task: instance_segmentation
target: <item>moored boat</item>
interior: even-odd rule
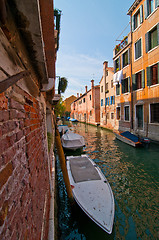
[[[130,145],[134,147],[139,147],[143,146],[142,142],[140,140],[138,136],[137,138],[137,136],[133,134],[128,131],[124,131],[126,132],[116,133],[115,131],[116,138],[121,141]]]
[[[100,227],[105,231],[110,234],[112,233],[113,224],[114,220],[114,214],[115,210],[114,197],[110,186],[107,180],[97,165],[86,155],[79,156],[73,156],[67,157],[67,166],[68,174],[74,198],[77,203],[90,219],[91,219]]]
[[[59,125],[58,126],[58,130],[60,134],[61,137],[65,132],[69,130],[69,127],[66,125],[61,125],[63,124]]]
[[[85,146],[85,142],[83,136],[80,135],[73,132],[69,130],[64,134],[62,135],[61,140],[62,145],[64,149],[71,150],[75,150],[83,148]]]

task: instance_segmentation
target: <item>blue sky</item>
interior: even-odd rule
[[[95,79],[95,85],[97,85],[101,79],[103,71],[103,62],[107,60],[110,67],[113,66],[113,49],[117,43],[116,39],[122,39],[130,30],[128,25],[130,20],[130,16],[127,16],[127,12],[131,5],[133,4],[134,0],[110,0],[112,1],[104,0],[54,0],[54,7],[58,9],[62,10],[60,39],[59,44],[59,49],[57,53],[56,70],[56,75],[62,77],[66,77],[68,81],[68,85],[67,89],[63,95],[66,98],[72,95],[76,95],[78,93],[84,93],[86,84],[90,90],[91,82],[90,84],[91,79]],[[119,38],[119,36],[126,27],[127,28]]]

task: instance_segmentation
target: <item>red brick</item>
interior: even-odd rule
[[[22,130],[16,133],[16,140],[19,141],[24,135],[23,130]]]
[[[8,100],[4,95],[4,93],[1,93],[0,96],[0,110],[6,109],[7,111],[8,107]]]
[[[11,108],[19,110],[24,111],[24,106],[20,103],[11,98],[10,101],[10,109],[13,109]]]
[[[13,166],[11,162],[7,164],[4,169],[0,171],[0,190],[2,188],[5,183],[6,183],[8,179],[12,174],[13,170]]]
[[[7,110],[3,110],[1,111],[0,112],[0,122],[6,121],[9,120],[9,111]]]

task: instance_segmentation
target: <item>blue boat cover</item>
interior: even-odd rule
[[[136,143],[136,142],[140,141],[139,140],[137,136],[133,134],[128,131],[126,131],[120,134],[121,135],[125,137]]]

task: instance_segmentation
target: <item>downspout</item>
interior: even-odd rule
[[[131,127],[130,127],[132,131],[133,129],[133,115],[134,117],[133,108],[133,89],[132,74],[132,44],[133,40],[132,27],[132,13],[131,11],[130,20],[130,24],[131,34],[131,38],[130,53],[130,58],[131,72],[130,84],[131,98]]]

